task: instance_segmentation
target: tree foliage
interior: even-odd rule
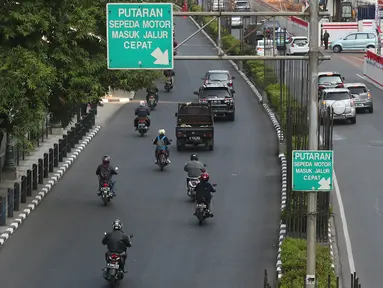
[[[59,120],[67,119],[73,107],[80,103],[86,103],[96,101],[105,95],[109,87],[130,91],[145,87],[159,76],[155,71],[126,70],[116,71],[107,70],[106,51],[106,0],[23,0],[18,2],[9,0],[5,0],[4,5],[0,6],[0,90],[1,96],[0,103],[1,125],[9,131],[23,133],[37,123],[43,121],[47,108]]]

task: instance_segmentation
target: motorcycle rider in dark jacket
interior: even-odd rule
[[[137,131],[138,126],[138,122],[140,118],[145,118],[147,127],[150,127],[150,120],[148,116],[150,115],[150,109],[146,106],[145,101],[140,101],[140,105],[139,107],[135,109],[135,115],[137,116],[134,120],[134,125]]]
[[[157,86],[153,83],[151,86],[146,89],[147,94],[146,97],[146,102],[149,103],[149,99],[150,95],[154,95],[156,103],[158,103],[159,98],[158,95],[159,90]]]
[[[170,80],[170,84],[173,89],[173,82],[174,84],[173,77],[174,75],[175,77],[175,73],[174,70],[170,69],[166,69],[168,70],[164,70],[163,73],[166,78],[167,78],[166,80],[170,79],[168,80]]]
[[[195,189],[196,193],[196,200],[197,204],[202,204],[202,203],[206,204],[207,207],[206,207],[209,212],[209,216],[212,217],[214,216],[211,212],[210,208],[211,200],[213,196],[210,194],[216,192],[215,188],[213,186],[209,181],[210,176],[207,172],[203,172],[200,177],[200,181],[197,185]]]
[[[184,171],[187,172],[186,185],[187,185],[191,178],[199,178],[201,174],[201,173],[206,171],[205,167],[207,166],[202,163],[203,162],[197,161],[199,160],[198,155],[193,153],[193,154],[190,155],[190,161],[186,163],[184,167]]]
[[[99,187],[97,195],[100,196],[101,194],[100,188],[104,181],[109,181],[110,187],[114,198],[116,195],[115,186],[115,182],[112,178],[113,175],[117,175],[118,173],[116,169],[111,165],[110,166],[111,157],[107,155],[106,155],[102,157],[102,164],[101,164],[97,167],[96,174],[99,178]],[[106,175],[103,174],[107,173],[106,174]]]
[[[126,252],[128,248],[132,246],[130,241],[130,237],[124,234],[122,230],[123,226],[122,222],[118,219],[113,222],[113,230],[105,235],[102,241],[102,244],[107,246],[107,250],[109,250],[105,253],[105,257],[106,263],[108,260],[108,254],[113,252],[121,255],[121,259],[120,266],[121,271],[124,271],[125,263],[127,256]]]

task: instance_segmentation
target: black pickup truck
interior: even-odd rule
[[[235,101],[234,96],[231,91],[226,85],[218,84],[211,84],[207,85],[204,85],[199,91],[195,91],[194,94],[198,96],[199,103],[207,103],[211,105],[214,117],[219,118],[225,118],[231,121],[235,121]]]
[[[176,129],[177,145],[177,150],[180,151],[186,146],[184,145],[190,144],[194,146],[203,145],[210,150],[214,150],[214,119],[212,110],[211,106],[207,103],[178,103],[178,111],[175,115],[177,119]]]

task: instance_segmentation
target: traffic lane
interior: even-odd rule
[[[338,71],[346,78],[346,82],[361,82],[366,84],[371,91],[374,101],[374,114],[358,113],[356,126],[343,123],[336,123],[334,129],[335,167],[346,215],[354,256],[356,271],[362,282],[367,287],[379,287],[380,282],[378,267],[383,263],[383,253],[380,248],[380,240],[383,236],[382,227],[381,204],[381,165],[383,157],[380,151],[383,145],[383,130],[381,126],[383,119],[381,112],[383,105],[383,101],[379,96],[382,91],[356,75],[363,72],[359,63],[352,54],[344,55],[332,54],[332,60],[323,62],[320,67],[321,71]],[[343,252],[343,267],[348,263],[347,254]],[[336,226],[341,227],[340,223]]]
[[[109,230],[113,220],[118,217],[125,223],[125,231],[135,233],[133,248],[129,251],[128,264],[129,273],[120,287],[167,287],[171,285],[186,287],[206,287],[210,285],[225,287],[256,287],[261,282],[264,268],[274,269],[276,251],[274,245],[279,217],[279,174],[278,161],[275,157],[276,141],[272,126],[246,84],[235,71],[230,71],[236,76],[237,104],[238,117],[234,123],[216,123],[216,146],[213,152],[199,152],[202,161],[206,162],[213,181],[220,185],[213,201],[215,216],[200,228],[192,214],[193,206],[187,199],[185,191],[185,175],[182,168],[189,158],[189,153],[177,153],[175,147],[171,147],[171,164],[162,173],[153,163],[153,147],[150,141],[160,127],[174,133],[176,102],[181,101],[190,101],[194,99],[191,92],[201,84],[199,76],[209,69],[227,69],[230,65],[226,62],[176,61],[176,88],[170,93],[160,93],[160,99],[166,99],[151,116],[152,126],[146,137],[140,138],[131,128],[135,103],[126,104],[92,142],[39,208],[29,218],[23,226],[1,250],[0,267],[3,287],[104,287],[100,269],[104,266],[104,249],[100,243],[104,231]],[[120,175],[116,177],[118,197],[108,207],[103,207],[96,196],[97,182],[94,171],[104,153],[110,153],[114,164],[120,167]],[[196,46],[186,46],[180,49],[180,55],[195,54],[198,46],[202,55],[211,55],[211,48],[206,48],[206,39],[197,37],[192,41]],[[196,30],[189,22],[177,21],[178,35],[185,35]]]

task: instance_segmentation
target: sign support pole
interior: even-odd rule
[[[318,86],[319,44],[318,38],[319,6],[317,3],[312,2],[309,8],[310,15],[309,34],[309,79],[310,83],[309,96],[309,139],[309,150],[318,150]],[[317,193],[314,191],[308,193],[307,222],[307,253],[306,288],[312,288],[316,287],[316,233]]]

